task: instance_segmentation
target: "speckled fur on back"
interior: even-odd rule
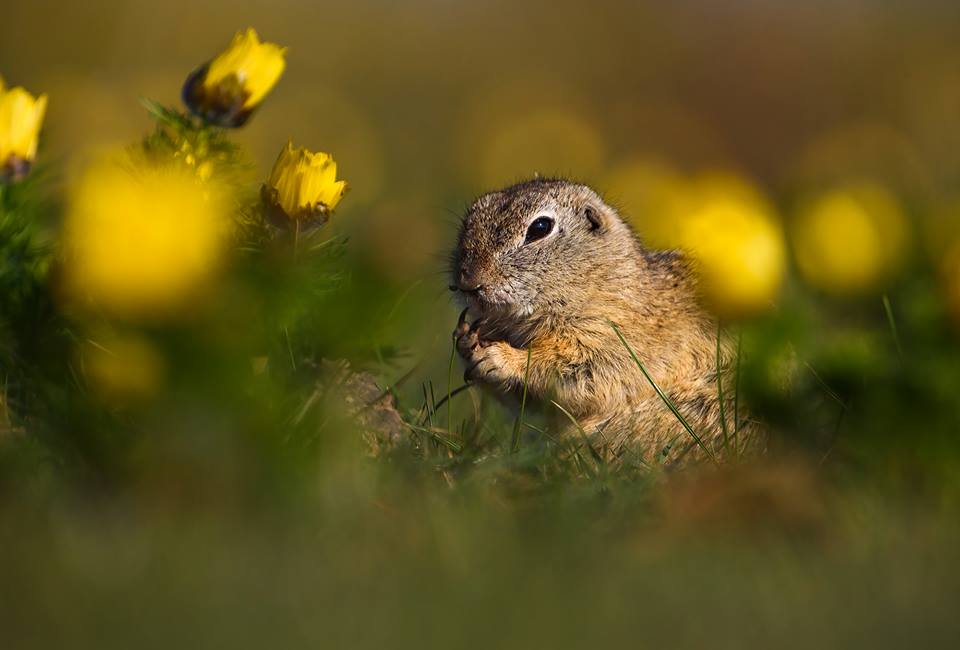
[[[452,265],[453,284],[459,288],[471,321],[457,324],[458,350],[467,363],[467,376],[505,394],[516,393],[523,385],[529,349],[528,395],[547,404],[553,399],[574,415],[582,428],[615,457],[624,458],[640,452],[648,463],[668,448],[667,463],[687,462],[705,455],[645,379],[610,325],[615,324],[660,387],[669,395],[711,451],[721,448],[723,437],[717,383],[716,322],[699,306],[694,278],[679,252],[647,252],[620,216],[589,187],[558,179],[535,179],[478,198],[464,216]],[[754,447],[760,445],[757,427],[740,422],[740,445]],[[721,351],[721,371],[729,388],[730,347],[725,342]],[[734,431],[732,390],[727,390],[728,431]],[[531,233],[542,234],[546,222],[553,225],[545,237],[531,239]]]

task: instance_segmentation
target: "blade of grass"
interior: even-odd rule
[[[299,426],[316,402],[322,395],[321,387],[316,387],[304,402],[301,407],[292,420],[293,426]]]
[[[846,415],[847,409],[843,407],[840,411],[833,431],[831,443],[824,454],[821,457],[817,465],[818,468],[823,466],[835,448],[840,435],[840,431]]]
[[[290,338],[288,328],[284,325],[283,329],[286,345],[292,368],[295,373],[297,371],[297,367],[291,341]]]
[[[656,455],[656,459],[659,465],[662,467],[666,465],[667,459],[672,450],[673,443],[669,443],[662,448]]]
[[[639,464],[646,470],[652,470],[651,465],[644,459],[643,455],[643,451],[638,447],[636,450],[636,459]]]
[[[450,431],[452,419],[452,375],[456,350],[457,338],[455,332],[451,339],[451,349],[448,363],[447,392],[446,400],[447,412],[447,430]]]
[[[847,410],[847,404],[821,377],[810,363],[805,361],[804,366],[809,370],[811,374],[824,391],[826,395],[836,402],[843,410]]]
[[[532,346],[528,348],[521,404],[519,415],[514,425],[511,443],[511,453],[515,453],[519,450],[521,437],[521,432],[522,422],[524,417],[527,398],[529,373],[532,350]]]
[[[729,445],[729,432],[725,409],[725,397],[723,388],[721,364],[722,362],[722,356],[721,352],[722,346],[722,324],[718,319],[716,350],[716,379],[718,392],[719,406],[719,412],[722,426],[723,444],[724,450],[727,450]]]
[[[904,363],[904,354],[897,324],[893,311],[891,302],[888,295],[884,294],[882,299],[884,308],[888,322],[895,344],[901,363]]]
[[[623,345],[625,346],[631,357],[642,373],[660,398],[685,429],[708,456],[714,464],[720,465],[715,455],[703,442],[701,438],[694,430],[670,399],[662,390],[649,373],[625,339],[616,324],[611,322],[610,324]]]
[[[542,435],[547,435],[545,430],[532,424],[524,422],[523,426],[529,429]]]
[[[679,433],[672,437],[663,447],[657,455],[661,465],[665,465],[669,456],[677,442],[677,441],[684,433]]]
[[[434,427],[433,418],[434,411],[431,407],[431,401],[428,393],[426,384],[422,384],[422,388],[425,407],[427,417],[427,421],[431,429]]]
[[[590,441],[588,436],[574,416],[555,401],[551,400],[551,403],[558,409],[573,423],[597,464],[602,467],[604,465],[604,461],[602,457]]]
[[[743,336],[742,331],[738,332],[737,357],[735,375],[734,412],[734,430],[733,434],[734,442],[734,456],[739,458],[739,441],[738,437],[740,429],[740,419],[739,414],[740,392],[741,366],[742,356],[742,344]]]
[[[574,463],[579,473],[588,475],[592,478],[596,475],[584,460],[577,447],[573,451],[574,455]]]
[[[363,408],[365,410],[373,407],[404,383],[408,379],[419,369],[421,362],[418,362],[408,370],[398,379],[381,391],[374,399],[369,401]]]
[[[449,399],[451,399],[470,388],[471,388],[471,384],[463,384],[449,394]],[[428,408],[420,420],[419,424],[422,426],[426,421],[428,417],[433,418],[431,417],[437,413],[434,411],[430,411]],[[436,404],[436,408],[438,409],[448,402],[448,396],[443,396],[440,401]]]
[[[396,300],[384,320],[384,322],[390,322],[402,304],[408,297],[423,281],[423,279],[418,279],[407,287]]]
[[[426,435],[431,439],[445,446],[452,451],[459,453],[462,449],[462,445],[458,442],[432,429],[405,422],[404,425],[416,432]]]

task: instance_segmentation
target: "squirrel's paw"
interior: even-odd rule
[[[506,342],[481,342],[471,350],[469,358],[466,359],[468,366],[464,374],[465,382],[479,381],[487,383],[500,383],[504,384],[512,382],[515,378],[513,368],[509,361],[512,348]]]
[[[466,382],[480,381],[490,383],[505,383],[514,379],[514,372],[510,361],[513,348],[506,342],[482,340],[479,331],[480,320],[471,324],[466,321],[464,311],[453,334],[456,338],[457,350],[466,363],[467,367],[463,377]]]

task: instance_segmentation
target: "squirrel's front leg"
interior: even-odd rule
[[[478,329],[480,320],[471,325],[466,320],[463,313],[454,334],[456,338],[458,352],[468,365],[463,377],[468,381],[478,381],[499,385],[505,389],[510,389],[522,382],[526,368],[527,353],[503,341],[488,341],[481,338]]]

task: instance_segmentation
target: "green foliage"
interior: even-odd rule
[[[324,470],[329,454],[358,445],[358,423],[346,415],[328,364],[344,357],[380,380],[381,393],[397,400],[404,433],[388,455],[413,459],[419,473],[459,483],[496,475],[506,485],[518,479],[544,488],[572,481],[632,481],[657,471],[648,461],[611,464],[586,431],[575,441],[558,438],[571,416],[558,405],[540,413],[524,399],[518,416],[505,413],[478,390],[453,382],[455,357],[438,345],[431,360],[405,357],[403,328],[384,325],[366,269],[350,258],[347,239],[328,226],[301,231],[267,220],[243,153],[224,130],[149,101],[144,103],[156,122],[155,130],[131,151],[134,158],[184,166],[232,187],[237,233],[227,273],[206,307],[178,323],[115,323],[108,315],[66,313],[57,303],[54,242],[59,206],[48,199],[43,175],[37,173],[26,183],[3,188],[0,230],[4,416],[37,448],[69,470],[65,475],[134,486],[169,464],[185,464],[195,482],[213,477],[244,493],[252,486],[291,485]],[[717,387],[771,426],[781,447],[835,467],[888,475],[892,462],[905,477],[931,466],[927,489],[946,488],[959,451],[948,439],[957,412],[952,387],[960,386],[957,337],[927,271],[917,269],[910,280],[877,302],[833,304],[796,288],[789,292],[777,311],[744,327],[736,385]],[[103,398],[91,381],[90,354],[83,351],[124,335],[146,342],[163,360],[161,387],[145,398],[117,401]],[[408,319],[425,319],[423,301],[415,303]],[[666,408],[674,410],[669,395],[661,394]],[[698,435],[680,418],[693,442]],[[903,436],[923,423],[922,434]],[[723,450],[723,463],[737,455]]]
[[[936,531],[936,548],[947,549],[958,531],[940,525],[960,508],[960,448],[955,435],[960,416],[960,343],[931,269],[916,268],[884,297],[840,304],[793,286],[773,313],[727,332],[742,342],[735,380],[716,389],[734,397],[733,423],[747,407],[776,434],[770,457],[753,463],[737,457],[737,430],[728,431],[724,449],[704,449],[711,465],[678,477],[664,467],[670,447],[657,458],[612,458],[560,403],[537,408],[524,393],[518,411],[509,411],[476,387],[460,384],[445,322],[455,322],[452,306],[438,306],[433,287],[384,288],[383,278],[351,254],[350,242],[331,224],[302,232],[267,219],[242,151],[221,130],[148,102],[157,128],[131,151],[134,157],[184,166],[231,186],[237,236],[218,287],[195,312],[173,321],[122,322],[107,314],[74,311],[58,298],[56,234],[61,212],[42,174],[2,191],[0,231],[0,526],[9,527],[16,512],[66,512],[82,523],[25,518],[26,533],[42,550],[15,545],[13,557],[35,563],[54,546],[83,565],[49,568],[66,576],[68,592],[79,589],[90,566],[107,581],[124,577],[123,560],[89,553],[94,546],[116,555],[129,534],[92,531],[76,500],[117,509],[108,526],[126,526],[165,545],[201,521],[204,529],[164,559],[177,589],[189,592],[194,564],[210,546],[228,548],[230,576],[267,562],[261,536],[276,545],[297,589],[326,600],[342,596],[302,577],[320,553],[348,561],[347,568],[324,567],[345,582],[393,595],[419,593],[439,608],[448,605],[436,590],[417,587],[424,575],[453,591],[453,575],[493,589],[524,582],[529,569],[537,582],[522,592],[550,604],[562,588],[606,593],[607,605],[627,616],[624,598],[657,596],[623,577],[629,570],[667,591],[672,583],[709,577],[710,592],[681,602],[713,612],[725,583],[743,576],[744,562],[762,582],[764,570],[743,559],[771,547],[798,553],[789,559],[765,557],[766,566],[800,581],[786,597],[814,594],[830,603],[830,579],[803,581],[794,573],[812,550],[839,546],[836,558],[819,558],[821,572],[855,561],[863,543],[889,561],[916,546],[898,536],[899,525],[916,517]],[[105,385],[99,363],[121,357],[110,341],[135,340],[161,361],[143,394]],[[413,355],[407,342],[420,328],[445,332],[424,356]],[[214,575],[200,574],[197,585],[226,612],[233,611]],[[651,376],[650,383],[685,429],[684,445],[704,444]],[[886,537],[865,540],[856,518],[882,521]],[[42,581],[28,589],[29,598],[53,599],[50,588]],[[564,570],[536,568],[545,547]],[[277,579],[269,570],[254,569],[258,584]],[[96,607],[108,608],[115,597],[107,588]],[[120,388],[146,380],[121,374]],[[711,626],[731,625],[728,619],[710,613]],[[558,435],[573,424],[580,434],[571,440]],[[0,561],[0,569],[18,577],[17,565]],[[647,374],[628,341],[623,350]],[[870,573],[864,569],[850,572],[851,585]],[[942,625],[942,610],[933,606],[930,620]],[[176,611],[175,603],[159,598],[162,611]],[[700,571],[680,569],[692,560]]]
[[[163,106],[149,99],[143,99],[143,104],[156,123],[155,129],[143,141],[139,146],[147,157],[161,161],[180,161],[191,167],[199,167],[205,163],[211,163],[210,174],[220,178],[236,176],[237,171],[248,167],[241,149],[229,139],[226,130],[208,125],[200,120],[180,111]]]
[[[43,382],[45,362],[60,351],[57,341],[63,325],[56,314],[50,293],[49,276],[55,256],[55,249],[50,232],[56,222],[48,216],[56,207],[45,195],[48,178],[44,170],[36,170],[25,182],[13,185],[0,185],[0,433],[5,427],[16,427],[39,408],[37,398],[38,384]],[[37,457],[32,450],[27,457]]]
[[[43,284],[52,260],[52,246],[41,229],[46,225],[42,216],[47,205],[40,186],[44,179],[43,170],[37,170],[25,183],[7,186],[0,183],[0,314],[8,316],[14,315],[30,301]]]

